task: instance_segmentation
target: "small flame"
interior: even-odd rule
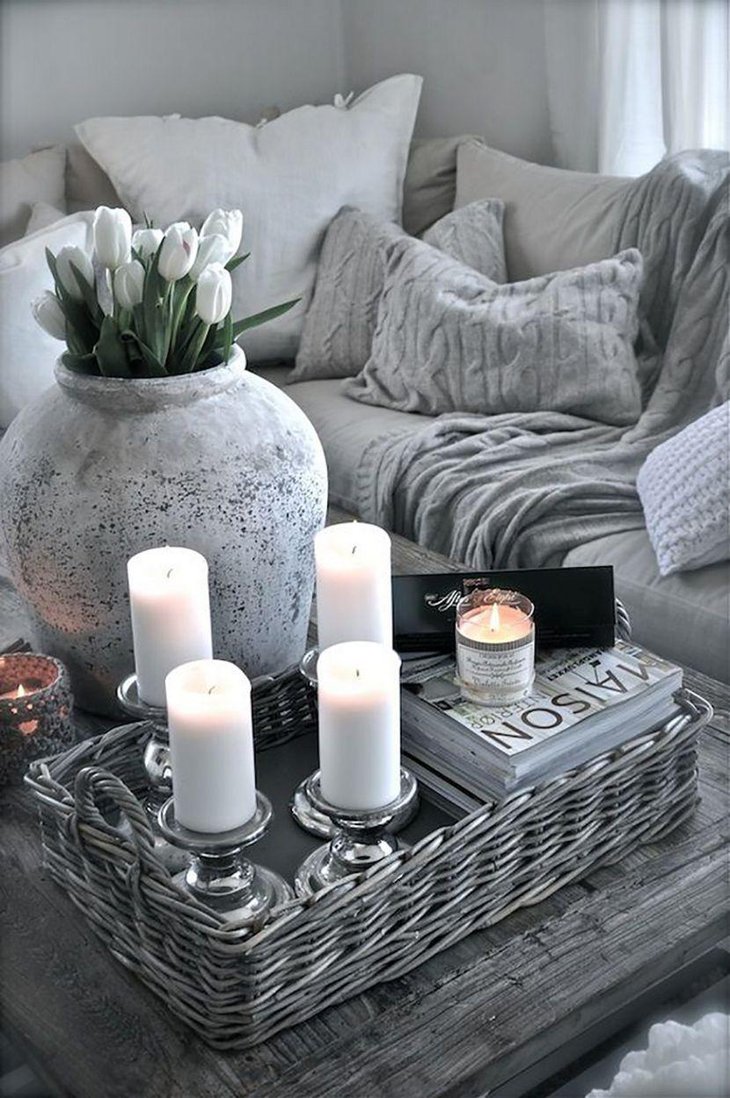
[[[499,630],[500,626],[500,617],[498,603],[493,604],[489,622],[489,627],[492,632]]]
[[[17,690],[17,697],[20,698],[24,697],[26,694],[26,690],[24,686],[20,683]]]

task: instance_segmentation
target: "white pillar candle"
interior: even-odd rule
[[[174,668],[183,663],[212,657],[212,644],[207,561],[199,552],[185,548],[165,546],[142,551],[131,558],[127,564],[136,675],[140,697],[150,705],[165,706],[165,677]]]
[[[353,522],[332,525],[319,531],[315,537],[317,620],[319,648],[323,650],[334,644],[352,640],[366,640],[392,646],[393,636],[391,570],[391,539],[383,529],[369,524]]]
[[[255,774],[250,681],[238,667],[225,661],[206,659],[183,664],[167,674],[166,689],[175,815],[177,822],[191,830],[213,834],[236,828],[250,819],[255,813]]]
[[[395,800],[400,790],[400,658],[390,647],[372,642],[351,641],[331,646],[320,654],[318,662],[319,752],[321,790],[325,799],[336,806],[353,809],[379,808]]]

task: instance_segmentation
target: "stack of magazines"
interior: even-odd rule
[[[411,768],[426,796],[447,811],[461,815],[522,787],[530,786],[579,765],[665,723],[680,711],[673,695],[682,687],[682,669],[634,644],[620,641],[608,649],[568,649],[551,651],[537,656],[535,682],[530,695],[517,702],[492,708],[479,705],[460,696],[453,659],[414,660],[403,664],[402,739],[405,765]]]

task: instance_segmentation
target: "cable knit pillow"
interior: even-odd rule
[[[644,510],[647,527],[662,576],[730,559],[730,403],[724,403],[652,450],[638,474],[637,486]]]
[[[316,379],[353,377],[363,368],[370,354],[378,307],[385,280],[387,247],[399,239],[409,239],[400,227],[350,207],[344,207],[331,221],[321,250],[314,293],[306,315],[295,369],[287,381],[293,382]],[[504,281],[506,274],[502,233],[504,205],[500,200],[488,200],[475,203],[443,218],[426,233],[425,240],[496,281]]]
[[[636,421],[641,411],[640,390],[633,344],[638,330],[637,307],[642,275],[641,253],[631,248],[612,258],[589,266],[501,286],[423,243],[406,238],[392,244],[370,358],[360,376],[345,383],[347,394],[368,404],[431,415],[454,411],[490,414],[549,410],[570,413],[608,424],[625,425]]]

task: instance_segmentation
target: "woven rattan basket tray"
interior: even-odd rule
[[[275,911],[265,926],[251,930],[227,924],[177,886],[155,854],[145,813],[136,797],[143,792],[142,750],[150,729],[142,724],[121,727],[46,761],[33,764],[26,779],[39,803],[46,862],[51,872],[117,959],[127,966],[210,1044],[221,1048],[251,1046],[376,983],[397,977],[473,931],[501,920],[520,907],[536,903],[600,865],[618,860],[637,845],[663,838],[691,814],[697,798],[696,748],[698,731],[712,714],[708,703],[684,690],[677,696],[682,712],[659,731],[641,736],[590,763],[437,830],[376,868],[304,901],[293,901]],[[271,719],[275,715],[282,738],[315,726],[311,697],[301,691],[301,679],[294,675],[254,690],[254,725],[265,746],[276,740]],[[110,822],[116,807],[124,812],[132,826],[132,839],[124,838]]]

